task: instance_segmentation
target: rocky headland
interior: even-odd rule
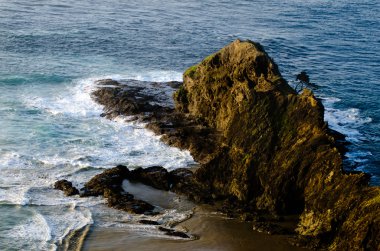
[[[122,115],[127,116],[128,120],[136,120],[146,123],[146,127],[161,135],[163,141],[170,145],[189,150],[201,166],[194,172],[184,168],[169,172],[160,167],[132,170],[119,166],[91,179],[80,192],[81,196],[104,195],[110,206],[134,213],[155,213],[153,206],[146,202],[137,200],[120,188],[123,179],[135,180],[159,189],[169,190],[185,195],[197,202],[214,204],[225,213],[253,222],[253,228],[267,233],[292,234],[294,244],[318,249],[341,250],[380,250],[380,187],[368,187],[369,174],[344,171],[342,161],[345,149],[344,135],[329,129],[324,119],[324,107],[311,91],[305,89],[299,94],[282,77],[275,63],[258,43],[237,40],[216,53],[206,58],[200,63],[189,68],[183,75],[183,83],[150,83],[132,80],[121,81],[103,80],[97,82],[97,88],[92,94],[94,99],[104,106],[104,116],[111,118]],[[68,195],[79,193],[66,180],[56,185]],[[295,224],[286,227],[282,223],[292,218]],[[174,92],[174,102],[167,95]]]

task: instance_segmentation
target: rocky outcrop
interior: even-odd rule
[[[153,187],[157,189],[175,192],[175,193],[185,195],[190,199],[196,202],[201,203],[212,203],[212,199],[209,188],[198,182],[195,178],[194,174],[191,170],[184,168],[176,169],[169,172],[164,168],[160,166],[151,166],[153,167],[142,168],[140,167],[130,171],[129,174],[125,178],[131,181],[137,182]]]
[[[169,172],[164,168],[160,166],[153,166],[144,169],[140,167],[132,171],[130,176],[129,179],[131,180],[135,180],[140,182],[158,189],[165,190],[169,190],[170,185],[169,180]]]
[[[74,187],[70,181],[64,180],[59,180],[54,184],[54,188],[64,191],[65,195],[69,196],[78,194],[82,197],[95,196],[103,196],[106,200],[109,207],[135,214],[155,215],[160,214],[160,210],[146,201],[136,199],[133,194],[128,193],[123,186],[123,181],[127,179],[133,182],[138,182],[163,190],[168,190],[176,188],[177,192],[181,193],[182,189],[189,187],[182,185],[192,183],[191,188],[197,187],[193,182],[193,176],[191,171],[187,169],[179,169],[169,172],[164,168],[160,166],[154,166],[143,169],[140,167],[131,170],[121,164],[113,168],[107,169],[101,173],[92,177],[89,181],[85,183],[80,193],[78,189]],[[193,239],[196,237],[175,228],[173,223],[169,226],[152,220],[142,219],[138,223],[148,225],[157,226],[157,230],[161,231],[165,235],[186,239]],[[200,190],[196,190],[191,192],[185,192],[190,198],[192,193],[196,193]]]
[[[324,120],[324,108],[320,101],[316,99],[311,91],[305,90],[299,95],[292,89],[282,77],[276,65],[259,44],[249,41],[243,42],[238,40],[218,52],[208,57],[199,64],[189,68],[184,75],[184,83],[174,96],[177,109],[195,118],[202,119],[212,128],[222,134],[217,155],[196,172],[197,180],[209,185],[214,192],[222,196],[233,196],[254,210],[268,212],[274,214],[300,214],[300,220],[297,232],[306,239],[312,239],[314,247],[327,247],[333,250],[380,250],[380,189],[376,187],[368,187],[369,176],[362,173],[346,173],[342,171],[342,157],[335,139]]]
[[[156,214],[155,207],[147,202],[134,198],[134,195],[125,191],[122,185],[124,180],[141,183],[161,190],[172,191],[186,196],[196,202],[204,202],[211,203],[211,198],[208,189],[194,179],[193,172],[188,169],[177,169],[169,172],[164,168],[160,166],[155,166],[144,168],[138,167],[132,170],[123,165],[119,165],[113,168],[107,169],[101,173],[93,177],[87,182],[86,182],[81,190],[80,197],[97,196],[103,196],[107,201],[108,206],[117,209],[138,214]],[[55,188],[65,191],[66,196],[74,195],[66,191],[74,190],[79,194],[78,190],[72,186],[72,183],[66,180],[56,182]]]
[[[183,86],[175,95],[177,109],[203,119],[211,127],[222,134],[217,156],[201,168],[197,173],[198,179],[209,184],[213,189],[222,195],[233,196],[239,200],[251,203],[259,210],[285,214],[302,212],[304,205],[304,191],[313,169],[320,171],[321,159],[341,165],[341,156],[334,146],[334,139],[327,134],[323,114],[323,106],[308,90],[299,96],[281,76],[276,65],[258,44],[236,41],[185,72]]]
[[[124,166],[120,165],[119,166],[106,170],[100,174],[96,175],[87,182],[81,190],[83,191],[82,195],[83,197],[90,196],[96,196],[103,195],[106,190],[112,190],[117,191],[122,190],[122,184],[123,180],[129,176],[130,170]]]
[[[97,196],[101,195],[108,200],[107,201],[108,206],[131,213],[142,214],[153,214],[154,206],[146,202],[141,200],[135,199],[133,195],[127,192],[126,193],[122,187],[123,180],[128,178],[130,174],[129,170],[126,166],[119,165],[119,166],[106,170],[102,173],[95,176],[89,181],[86,183],[82,189],[83,193],[81,195],[82,197],[91,196]]]
[[[193,200],[206,202],[224,199],[223,208],[229,212],[236,212],[248,219],[253,219],[256,228],[265,232],[282,232],[272,220],[258,221],[254,218],[280,219],[280,216],[299,215],[296,231],[299,237],[297,243],[316,248],[327,248],[331,250],[380,250],[380,188],[368,187],[369,175],[359,172],[343,172],[342,154],[346,149],[342,135],[329,129],[324,120],[324,107],[310,90],[303,90],[300,94],[290,87],[282,77],[276,65],[259,44],[249,41],[238,40],[185,71],[183,86],[160,83],[102,81],[92,97],[105,106],[105,116],[130,115],[147,123],[147,127],[163,137],[164,142],[182,148],[189,149],[192,154],[203,165],[193,174],[182,170],[168,174],[154,167],[142,177],[139,173],[135,178],[155,187],[187,194]],[[172,92],[177,88],[174,97],[175,104],[163,105],[161,94],[157,94],[157,84],[166,90],[170,87]]]
[[[96,101],[104,106],[104,113],[101,115],[111,119],[120,115],[129,116],[127,120],[138,120],[147,124],[147,128],[155,132],[156,134],[163,135],[162,140],[169,145],[183,149],[187,149],[191,151],[196,161],[201,163],[205,163],[209,161],[216,146],[218,134],[207,126],[203,121],[199,120],[180,112],[175,111],[173,102],[171,96],[179,87],[181,83],[175,82],[162,83],[131,80],[119,81],[119,82],[109,79],[96,81],[98,88],[91,95]]]

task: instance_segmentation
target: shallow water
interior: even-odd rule
[[[351,143],[346,162],[346,168],[356,168],[373,174],[372,184],[379,185],[380,132],[380,86],[377,75],[380,71],[380,31],[379,2],[374,0],[358,1],[299,1],[228,1],[140,1],[136,2],[108,0],[97,1],[35,1],[16,0],[0,2],[0,240],[2,250],[39,250],[54,249],[69,231],[87,224],[103,225],[102,216],[108,224],[116,224],[115,219],[103,216],[117,213],[103,207],[101,199],[66,198],[52,188],[54,181],[61,178],[68,178],[78,185],[105,168],[121,163],[131,166],[162,165],[169,169],[188,166],[194,163],[189,153],[165,146],[141,125],[108,120],[99,117],[102,108],[89,99],[94,80],[107,77],[153,81],[181,80],[181,73],[188,67],[237,38],[254,40],[261,43],[278,64],[285,78],[292,84],[296,74],[306,69],[312,82],[320,86],[315,92],[323,101],[326,107],[325,117],[331,127],[347,135]],[[130,219],[129,215],[119,216]]]

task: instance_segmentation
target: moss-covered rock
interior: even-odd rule
[[[196,172],[197,180],[210,186],[213,192],[222,197],[234,197],[254,210],[275,214],[300,214],[300,222],[297,230],[300,235],[313,239],[314,247],[327,247],[332,250],[380,250],[380,212],[379,187],[368,188],[368,175],[360,173],[343,173],[342,168],[342,156],[337,143],[324,120],[324,109],[320,101],[316,99],[311,91],[305,89],[299,96],[282,77],[276,65],[259,44],[249,41],[237,40],[185,72],[183,88],[174,95],[177,110],[204,121],[212,128],[221,134],[219,148],[213,158]]]

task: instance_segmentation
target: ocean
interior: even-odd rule
[[[100,116],[103,109],[90,98],[94,81],[104,78],[156,81],[181,81],[183,70],[238,38],[259,41],[278,65],[283,76],[293,86],[297,74],[305,70],[318,88],[313,91],[325,104],[325,119],[332,128],[346,135],[350,145],[345,161],[345,169],[365,171],[372,174],[371,185],[380,185],[380,49],[380,2],[375,0],[353,1],[342,0],[238,1],[147,1],[85,0],[81,1],[31,0],[0,0],[0,244],[1,250],[55,250],[72,231],[88,226],[122,226],[156,238],[170,238],[136,223],[139,218],[106,207],[102,198],[88,198],[64,197],[62,193],[52,188],[56,180],[65,178],[80,186],[91,177],[107,168],[123,163],[129,167],[159,165],[169,169],[192,166],[196,164],[188,152],[164,145],[157,136],[145,129],[143,124],[123,122],[122,118],[110,121]],[[188,209],[166,211],[161,221],[180,221],[192,214]]]

